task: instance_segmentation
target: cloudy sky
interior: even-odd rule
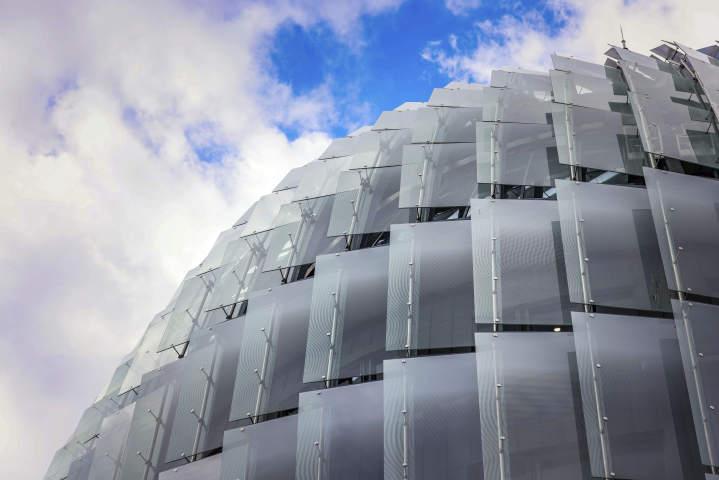
[[[375,121],[380,112],[410,101],[426,101],[432,90],[454,79],[487,83],[491,68],[506,65],[547,70],[554,50],[601,63],[608,43],[618,44],[621,23],[630,49],[645,53],[666,38],[700,48],[714,43],[719,22],[719,3],[715,0],[549,0],[542,2],[495,0],[269,0],[264,2],[212,0],[90,1],[4,0],[0,2],[0,272],[0,479],[41,478],[53,455],[73,431],[82,412],[108,382],[121,357],[131,349],[155,313],[164,308],[186,271],[200,263],[220,231],[229,227],[257,197],[270,191],[288,169],[305,163],[321,153],[331,139]]]

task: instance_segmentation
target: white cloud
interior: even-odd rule
[[[466,16],[470,10],[473,10],[477,8],[481,5],[481,0],[445,0],[445,5],[453,14]]]
[[[496,21],[477,22],[477,48],[469,52],[454,51],[451,37],[448,41],[450,48],[430,43],[421,54],[425,59],[437,64],[440,71],[457,80],[485,83],[489,81],[491,70],[506,65],[538,70],[552,68],[550,54],[556,51],[604,64],[604,52],[609,48],[607,44],[621,45],[620,23],[629,49],[648,55],[650,49],[660,44],[662,39],[673,40],[700,48],[715,43],[715,26],[719,21],[719,3],[708,0],[689,0],[679,3],[673,0],[635,0],[628,2],[621,0],[608,0],[600,2],[589,2],[581,0],[551,0],[541,5],[542,11],[533,10],[519,16],[508,14]],[[563,26],[555,29],[544,20],[549,13]]]
[[[5,2],[0,20],[0,175],[0,272],[0,308],[3,312],[0,340],[0,478],[41,478],[54,453],[71,434],[81,414],[107,382],[122,355],[130,350],[154,314],[165,306],[186,271],[201,261],[220,231],[227,228],[257,197],[270,191],[286,171],[317,156],[331,140],[323,131],[338,120],[329,83],[299,97],[269,74],[267,50],[276,29],[290,21],[308,28],[323,21],[344,40],[357,47],[363,42],[356,22],[361,15],[395,9],[398,0],[295,2],[282,0],[272,3],[247,3],[228,13],[220,4],[206,3],[202,9],[173,2]],[[189,141],[219,145],[222,158],[210,164],[199,161]],[[297,127],[300,137],[290,142],[277,126]]]

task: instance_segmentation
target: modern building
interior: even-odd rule
[[[719,479],[719,129],[719,45],[697,50],[668,41],[647,56],[613,46],[603,66],[556,53],[549,73],[504,67],[491,73],[491,86],[456,82],[433,91],[428,101],[405,104],[381,114],[376,123],[334,141],[320,157],[294,170],[220,235],[206,259],[189,273],[165,309],[155,315],[135,349],[120,362],[108,385],[84,413],[75,432],[54,458],[43,480],[452,480],[587,480],[591,478],[635,480]]]

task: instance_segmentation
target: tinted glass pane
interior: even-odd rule
[[[307,165],[301,167],[293,168],[273,190],[275,192],[291,188],[294,188],[298,186],[307,167]]]
[[[298,394],[307,389],[303,382],[303,375],[312,292],[313,280],[309,279],[254,293],[250,295],[233,395],[230,419],[235,420],[298,407]]]
[[[225,480],[294,480],[296,467],[297,437],[298,415],[290,416],[230,430],[225,432],[220,479]]]
[[[477,333],[475,338],[480,412],[483,443],[482,447],[485,478],[503,478],[522,479],[549,478],[559,480],[592,479],[586,448],[584,419],[573,335],[564,333],[510,333]]]
[[[104,419],[100,431],[100,435],[95,447],[96,454],[94,456],[88,479],[91,480],[114,480],[118,477],[124,452],[127,437],[136,404],[134,403],[129,406],[110,416]]]
[[[465,220],[393,226],[391,230],[387,314],[387,350],[440,348],[472,346],[474,338],[472,268],[471,223]]]
[[[338,179],[340,172],[348,170],[353,157],[349,156],[324,160],[320,160],[310,163],[304,167],[305,170],[302,178],[294,193],[293,200],[295,202],[335,194]]]
[[[616,81],[620,81],[620,74],[618,69],[592,63],[578,59],[556,54],[551,55],[553,63],[555,69],[599,78],[604,78]]]
[[[674,320],[642,317],[578,313],[573,311],[572,316],[588,445],[593,477],[620,478],[641,480],[702,479],[704,474],[700,461]]]
[[[463,89],[441,88],[435,88],[428,102],[428,106],[467,107],[483,107],[482,89]]]
[[[275,225],[278,214],[282,205],[290,203],[294,195],[295,189],[287,189],[273,194],[262,196],[258,202],[243,231],[241,236],[245,237],[250,235],[272,229]]]
[[[525,90],[540,91],[551,92],[552,88],[551,80],[546,72],[542,72],[508,67],[502,67],[502,70],[493,70],[491,74],[491,86],[497,88],[507,88]]]
[[[387,308],[387,282],[389,255],[389,247],[376,247],[356,251],[318,257],[313,289],[304,373],[304,382],[310,382],[382,373],[382,361],[388,357],[385,348]]]
[[[570,307],[559,216],[556,202],[543,200],[482,200],[472,200],[471,214],[474,275],[474,293],[475,319],[477,323],[539,324],[571,324]]]
[[[384,463],[383,432],[383,382],[372,382],[363,384],[324,390],[319,395],[315,392],[303,393],[300,397],[297,440],[297,459],[296,480],[375,480],[383,477]]]
[[[474,353],[459,355],[437,356],[384,361],[384,480],[418,479],[483,479],[482,454],[482,443],[477,384],[476,362]]]
[[[476,145],[467,143],[450,144],[407,145],[404,149],[399,208],[428,207],[444,207],[468,205],[470,198],[476,195],[477,190],[476,173],[477,168],[476,151]]]
[[[640,94],[658,95],[668,100],[670,96],[684,99],[688,99],[694,91],[692,81],[688,78],[664,71],[624,61],[620,61],[623,73],[632,92]]]
[[[555,179],[564,179],[569,177],[569,168],[559,163],[556,141],[552,125],[541,125],[510,123],[496,123],[482,122],[477,124],[477,183],[496,183],[508,185],[554,186]]]
[[[350,169],[374,168],[389,166],[397,166],[402,164],[402,156],[403,146],[411,143],[413,130],[411,129],[404,129],[400,130],[390,130],[367,132],[361,135],[356,153],[353,157]]]
[[[167,463],[181,458],[183,453],[187,456],[208,451],[222,446],[223,433],[228,422],[232,395],[232,387],[236,373],[244,324],[244,316],[197,332],[190,341],[179,395],[178,404],[166,458]]]
[[[197,461],[193,462],[189,464],[180,466],[164,472],[159,475],[159,480],[220,480],[222,453]]]
[[[484,90],[484,107],[482,115],[482,121],[489,122],[527,123],[542,124],[551,124],[551,106],[552,96],[551,91],[540,91],[492,88]]]
[[[555,102],[610,111],[615,111],[617,107],[612,104],[627,105],[628,101],[627,95],[628,89],[625,83],[589,76],[552,70],[550,74],[552,81]]]
[[[715,411],[719,398],[719,347],[715,341],[719,336],[719,307],[701,303],[672,300],[677,334],[678,336],[691,407],[703,464],[716,466],[719,461],[719,424]]]
[[[719,252],[716,247],[719,236],[719,183],[715,180],[649,169],[645,169],[645,176],[665,273],[671,289],[719,298]]]
[[[358,137],[347,137],[343,138],[339,138],[334,140],[318,158],[319,160],[331,158],[343,157],[353,155],[358,141]]]
[[[335,199],[333,195],[290,204],[298,210],[299,216],[296,221],[275,228],[272,241],[267,252],[267,259],[264,264],[263,271],[313,263],[318,255],[345,251],[346,244],[342,238],[328,238],[327,234]],[[286,205],[282,208],[290,206]]]
[[[570,297],[571,302],[620,307],[644,310],[670,311],[667,281],[662,266],[658,241],[652,225],[651,211],[647,191],[642,188],[562,181],[557,181],[557,194]]]
[[[482,120],[482,108],[460,108],[438,107],[427,107],[418,109],[412,142],[416,143],[472,143],[476,141],[475,123]]]
[[[399,208],[399,195],[401,179],[401,167],[382,168],[350,171],[342,173],[338,187],[338,192],[335,197],[332,213],[327,235],[332,236],[350,235],[388,231],[391,224],[408,223],[412,217],[413,212]],[[340,191],[340,184],[344,191]]]
[[[558,157],[560,163],[642,176],[642,167],[645,161],[645,153],[642,147],[642,141],[637,135],[638,129],[634,115],[630,113],[612,112],[601,110],[563,105],[555,103],[552,107],[552,117],[556,139]]]
[[[395,130],[410,128],[414,126],[417,113],[417,108],[408,109],[389,111],[384,111],[380,116],[372,128],[373,131],[384,130],[390,129]]]

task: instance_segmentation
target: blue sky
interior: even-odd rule
[[[562,28],[563,23],[552,10],[544,9],[544,2],[488,2],[459,14],[453,13],[444,3],[425,0],[411,0],[402,4],[397,10],[361,17],[361,45],[357,47],[349,44],[336,36],[329,27],[321,24],[306,30],[296,24],[285,24],[275,36],[270,57],[274,71],[280,81],[291,85],[294,94],[302,95],[328,81],[337,102],[339,117],[331,132],[336,137],[347,135],[347,127],[364,121],[372,123],[382,111],[392,109],[407,101],[427,101],[433,88],[445,86],[452,78],[440,72],[436,64],[422,58],[422,52],[430,45],[448,52],[470,52],[477,49],[479,40],[503,42],[502,36],[481,30],[476,24],[485,22],[496,23],[506,16],[521,17],[529,12],[546,26],[549,34]],[[282,130],[292,139],[298,135],[297,128],[286,127]],[[455,48],[451,44],[451,36],[456,39]]]

